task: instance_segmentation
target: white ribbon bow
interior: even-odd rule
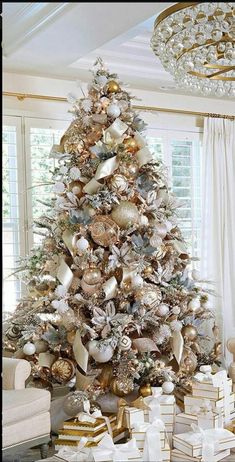
[[[97,410],[92,413],[90,413],[90,403],[88,400],[84,402],[84,411],[86,412],[82,412],[78,413],[77,417],[78,421],[83,422],[91,423],[95,423],[96,419],[99,418],[103,419],[105,421],[108,431],[111,436],[113,435],[111,426],[109,418],[107,416],[103,416],[101,411],[99,410]]]
[[[60,458],[68,462],[84,462],[89,459],[88,458],[90,452],[90,448],[85,448],[85,444],[87,443],[88,439],[84,437],[82,437],[78,445],[72,449],[73,448],[61,448],[57,454],[56,453],[56,457]]]
[[[149,420],[151,424],[155,419],[160,419],[161,417],[161,406],[159,398],[161,397],[162,393],[162,389],[161,387],[157,387],[152,389],[153,390],[153,394],[150,396],[146,398],[144,398],[144,402],[148,405],[150,409],[149,414]]]
[[[144,443],[143,458],[143,462],[161,462],[163,458],[163,456],[161,446],[161,437],[160,433],[161,431],[165,431],[165,426],[161,419],[154,419],[154,421],[150,424],[148,424],[148,429],[147,427],[146,434]]]
[[[113,462],[120,462],[127,461],[129,457],[133,458],[140,457],[140,452],[136,445],[136,441],[137,440],[133,439],[126,443],[115,446],[112,439],[110,435],[106,434],[98,444],[97,448],[92,449],[93,452],[101,451],[104,458],[104,460],[109,460],[111,457]]]
[[[208,430],[204,430],[200,427],[195,424],[191,424],[191,427],[194,433],[200,434],[200,438],[202,445],[202,462],[213,462],[215,453],[218,452],[218,442],[214,434],[210,433],[210,429],[208,434]]]

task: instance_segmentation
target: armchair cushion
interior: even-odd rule
[[[26,380],[29,376],[31,371],[31,367],[29,362],[25,360],[21,359],[16,359],[3,357],[3,375],[2,386],[4,390],[15,390],[24,389]]]
[[[36,388],[25,388],[27,389],[15,390],[3,390],[3,425],[10,425],[37,415],[41,414],[50,410],[50,404],[51,396],[49,391]]]

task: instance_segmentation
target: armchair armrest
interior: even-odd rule
[[[25,360],[21,359],[16,359],[3,357],[3,376],[2,385],[3,389],[7,390],[16,389],[21,389],[25,388],[25,380],[29,377],[31,370],[31,366],[29,362]]]

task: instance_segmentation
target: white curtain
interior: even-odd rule
[[[222,118],[206,118],[204,126],[202,163],[202,225],[201,240],[202,244],[201,253],[201,274],[203,278],[209,279],[215,283],[213,287],[218,295],[218,297],[212,299],[216,311],[218,324],[221,329],[221,337],[225,345],[226,340],[230,337],[235,335],[235,121]],[[226,355],[226,347],[224,351]]]

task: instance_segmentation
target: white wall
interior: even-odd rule
[[[129,88],[126,89],[142,101],[138,101],[133,100],[133,104],[192,111],[216,113],[234,115],[234,101],[193,96],[186,96],[135,89]],[[24,75],[9,73],[4,73],[3,80],[3,92],[12,92],[27,93],[52,96],[66,97],[69,92],[76,93],[78,97],[82,96],[82,92],[78,85],[74,81]],[[70,106],[69,103],[45,101],[33,99],[27,99],[20,101],[13,97],[4,97],[3,105],[5,115],[23,115],[53,118],[70,120],[71,116],[68,112]],[[158,117],[158,126],[163,128],[169,119],[173,120],[175,125],[179,119],[182,127],[182,119],[186,125],[199,126],[202,122],[193,117],[188,116],[184,117],[177,115],[170,116],[165,113],[160,113],[154,117]],[[82,87],[86,92],[86,83],[82,83]],[[148,119],[146,114],[143,118]]]

